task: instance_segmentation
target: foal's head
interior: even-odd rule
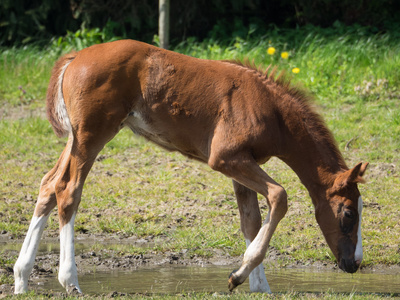
[[[344,271],[352,273],[356,272],[360,265],[363,257],[361,237],[361,223],[362,201],[357,185],[358,182],[363,182],[362,177],[366,169],[368,164],[360,164],[352,169],[337,175],[331,188],[326,191],[326,201],[320,201],[316,207],[316,218],[328,243],[338,262],[339,267]]]

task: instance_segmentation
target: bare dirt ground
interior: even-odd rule
[[[144,246],[148,244],[159,243],[163,241],[159,237],[156,241],[151,237],[145,239],[129,238],[121,238],[117,236],[82,234],[77,234],[76,239],[77,248],[76,251],[76,262],[78,269],[80,275],[91,272],[95,269],[97,271],[110,271],[114,270],[127,271],[131,271],[143,267],[149,268],[156,267],[176,265],[183,266],[232,266],[232,270],[238,268],[241,263],[242,257],[233,257],[219,249],[215,249],[213,255],[209,257],[202,257],[189,255],[187,249],[183,249],[178,252],[172,252],[158,253],[151,251],[137,255],[127,254],[122,251],[110,249],[110,245],[133,245],[137,247]],[[53,277],[57,277],[59,258],[58,251],[47,252],[39,249],[30,279],[32,281],[45,281]],[[17,256],[22,240],[13,240],[6,234],[0,235],[0,246],[10,243],[16,246],[2,252],[3,259],[11,259]],[[299,267],[305,267],[337,269],[337,265],[317,262],[307,262],[293,261],[292,268]],[[283,259],[282,255],[271,247],[265,260],[264,264],[271,266],[276,266],[278,258]],[[4,284],[0,286],[0,298],[13,294],[14,285],[10,284]],[[13,276],[12,265],[8,265],[0,270],[0,274],[9,277]],[[41,244],[49,244],[57,246],[58,238],[45,238]],[[63,296],[62,294],[56,293],[52,296]],[[81,249],[83,243],[87,246]],[[104,245],[104,248],[99,247],[98,245]]]
[[[116,250],[110,249],[110,245],[133,245],[137,247],[144,246],[150,244],[162,242],[159,238],[156,242],[152,237],[146,239],[128,238],[121,238],[117,236],[82,234],[78,234],[76,238],[77,249],[76,252],[76,261],[78,269],[78,274],[83,275],[94,271],[93,270],[105,272],[114,270],[125,271],[131,271],[141,268],[152,268],[175,265],[176,266],[232,266],[232,270],[240,266],[242,257],[232,257],[220,250],[216,249],[211,257],[202,257],[187,255],[187,248],[177,252],[158,253],[151,251],[137,255],[127,254],[120,250]],[[31,282],[41,281],[42,282],[47,281],[51,278],[57,277],[59,257],[58,251],[47,252],[40,249],[30,278]],[[336,264],[323,262],[299,261],[292,261],[290,257],[286,257],[271,247],[264,262],[264,266],[273,268],[278,266],[277,261],[281,259],[292,262],[284,266],[290,268],[308,268],[330,270],[334,271],[338,269]],[[400,273],[400,266],[375,265],[363,267],[363,269],[380,272]],[[12,283],[0,285],[0,299],[13,294],[14,286]],[[19,246],[15,246],[15,248],[1,252],[3,259],[14,258],[18,255]],[[4,245],[8,242],[16,245],[20,245],[23,240],[12,241],[7,234],[0,235],[0,245]],[[0,275],[9,277],[13,276],[12,266],[8,266],[0,270]],[[39,288],[38,293],[49,296],[63,297],[67,294],[56,292],[43,292]],[[58,243],[57,238],[45,238],[41,243],[55,245]],[[125,295],[124,293],[113,292],[112,294],[102,296],[111,297]],[[94,251],[92,245],[97,244]],[[103,248],[98,246],[103,244]],[[84,249],[81,245],[85,245]]]

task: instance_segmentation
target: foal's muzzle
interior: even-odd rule
[[[356,261],[353,259],[344,259],[342,258],[339,265],[339,268],[346,272],[351,273],[355,273],[358,269],[360,265],[360,262]]]

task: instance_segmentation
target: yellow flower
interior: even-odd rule
[[[289,53],[287,52],[283,52],[282,51],[281,56],[283,59],[288,59],[289,55]]]
[[[270,55],[273,55],[275,53],[276,49],[274,47],[270,47],[267,49],[267,53]]]
[[[296,67],[292,69],[292,72],[296,74],[298,74],[300,71],[301,70],[297,67]]]

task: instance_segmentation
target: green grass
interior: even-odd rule
[[[366,207],[363,212],[364,265],[392,265],[400,264],[399,240],[400,182],[399,174],[400,144],[400,40],[394,40],[388,35],[365,35],[354,32],[326,35],[318,29],[313,32],[295,31],[285,32],[271,32],[262,39],[236,40],[229,42],[208,41],[203,43],[191,41],[178,45],[175,50],[193,56],[213,59],[254,58],[256,63],[265,67],[273,63],[289,73],[296,66],[301,71],[293,76],[293,81],[302,84],[315,95],[315,103],[335,136],[348,164],[352,166],[361,161],[369,161],[371,165],[367,174],[367,184],[360,187]],[[162,252],[189,249],[193,255],[208,256],[213,255],[213,249],[221,249],[233,256],[241,255],[245,248],[239,225],[239,216],[230,180],[212,171],[206,166],[190,160],[176,153],[168,153],[124,130],[104,148],[87,179],[79,212],[76,219],[77,232],[104,233],[142,237],[151,236],[162,237],[162,242],[147,250]],[[22,107],[43,111],[46,87],[52,65],[56,58],[52,52],[38,49],[8,49],[0,53],[0,119],[0,173],[2,177],[0,184],[0,229],[15,237],[22,237],[28,228],[41,178],[55,163],[65,144],[65,140],[56,139],[47,121],[41,116],[26,117],[17,111]],[[313,208],[307,192],[293,172],[276,158],[264,166],[270,175],[285,187],[289,195],[289,212],[280,224],[270,245],[285,258],[277,263],[283,266],[294,262],[335,261],[324,240],[313,214]],[[336,294],[313,295],[288,293],[276,297],[304,299],[341,296]],[[58,226],[57,215],[54,211],[47,227],[46,235],[57,235]],[[279,58],[282,51],[287,51],[291,54],[287,60]],[[268,47],[277,48],[273,56],[266,53]],[[260,198],[260,205],[266,215],[266,202]],[[358,298],[358,295],[344,295],[343,298]],[[372,300],[379,296],[368,295]],[[135,253],[144,250],[132,249]],[[192,297],[203,298],[199,294]]]
[[[46,91],[51,69],[54,63],[57,58],[54,53],[41,49],[28,47],[20,49],[13,48],[7,49],[1,49],[0,60],[0,103],[6,102],[14,107],[22,104],[37,106],[35,105],[44,106],[44,99]]]
[[[328,299],[366,299],[370,300],[379,299],[391,299],[394,297],[390,295],[355,293],[340,293],[342,294],[328,292],[324,293],[300,293],[296,292],[276,293],[273,295],[252,294],[243,292],[229,294],[223,293],[196,293],[182,293],[174,295],[154,294],[139,294],[125,295],[113,294],[93,296],[80,296],[79,299],[108,299],[111,297],[114,299],[162,299],[166,300],[185,299],[228,299],[232,300],[253,299]],[[26,295],[18,295],[13,297],[13,299],[48,299],[50,296],[37,294],[33,292],[31,292]],[[65,295],[55,296],[51,295],[51,299],[76,299],[76,297],[69,297]]]

